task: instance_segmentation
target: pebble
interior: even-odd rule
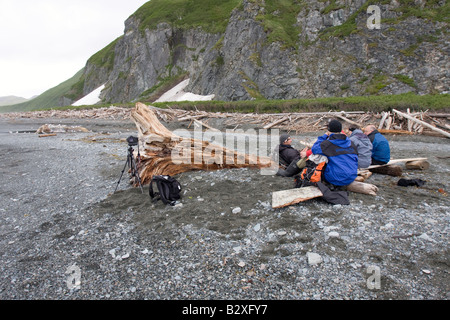
[[[310,265],[317,265],[323,262],[323,259],[319,254],[311,252],[309,252],[307,253],[308,263]]]
[[[237,208],[232,209],[232,213],[235,214],[241,213],[241,211],[242,211],[240,207],[235,207]]]
[[[340,234],[339,233],[335,231],[332,231],[328,233],[328,236],[331,238],[339,238]]]

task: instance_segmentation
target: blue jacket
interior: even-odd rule
[[[390,160],[390,149],[388,140],[380,133],[376,130],[373,130],[368,136],[371,141],[373,146],[372,155],[372,159],[378,162],[384,163],[388,163]]]
[[[337,186],[343,186],[348,185],[354,181],[357,176],[358,164],[358,157],[356,147],[346,135],[336,133],[329,136],[325,134],[316,141],[311,149],[314,154],[320,154],[328,157],[328,163],[324,172],[324,177],[327,182]]]

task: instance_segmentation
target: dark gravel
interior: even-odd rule
[[[292,179],[260,175],[258,170],[249,169],[189,172],[178,177],[183,187],[183,198],[178,206],[168,207],[150,201],[147,185],[143,195],[139,188],[131,188],[124,177],[117,193],[113,193],[126,158],[127,144],[122,140],[132,134],[136,135],[134,124],[128,121],[36,119],[0,120],[0,168],[2,179],[0,193],[0,300],[144,299],[159,300],[235,299],[272,300],[344,299],[357,300],[417,299],[444,300],[449,298],[449,208],[448,193],[450,143],[446,138],[419,136],[389,136],[393,158],[428,157],[432,167],[425,171],[405,171],[404,178],[418,178],[428,181],[423,188],[396,186],[398,177],[375,175],[368,180],[380,188],[377,197],[351,193],[349,206],[334,206],[317,199],[275,211],[271,207],[271,192],[292,187]],[[32,131],[49,122],[82,125],[91,131],[86,133],[59,133],[53,137],[40,138]],[[376,273],[369,270],[380,270],[380,288],[369,288],[367,279]]]

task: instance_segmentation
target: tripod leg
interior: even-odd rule
[[[129,159],[128,156],[124,166],[119,179],[116,186],[114,193],[116,192],[122,178],[124,172],[127,166],[128,163],[129,165]]]
[[[131,158],[131,164],[132,172],[132,176],[135,177],[138,182],[140,188],[142,193],[144,193],[141,181],[137,168],[136,164],[133,158]]]

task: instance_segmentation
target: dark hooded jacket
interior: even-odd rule
[[[287,166],[292,163],[292,161],[299,159],[300,159],[300,152],[296,149],[289,145],[280,144],[278,148],[279,152],[279,160],[280,164]]]

